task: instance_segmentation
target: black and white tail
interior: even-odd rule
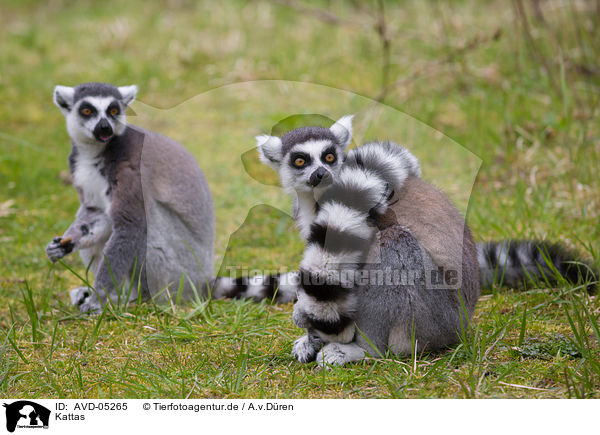
[[[354,286],[355,274],[367,260],[378,229],[372,223],[372,218],[385,213],[388,207],[388,202],[395,190],[400,189],[409,175],[419,176],[420,172],[417,159],[404,148],[389,142],[381,143],[373,142],[349,151],[346,161],[334,183],[319,199],[316,217],[311,226],[306,248],[300,266],[300,285],[306,294],[320,301],[337,301],[348,296],[348,290]]]
[[[477,243],[477,251],[481,285],[488,288],[493,285],[514,287],[535,286],[546,283],[551,286],[557,283],[560,275],[571,283],[586,285],[588,292],[593,293],[597,292],[599,274],[597,270],[589,264],[578,259],[577,254],[562,245],[556,243],[537,241],[506,240]]]
[[[347,287],[353,287],[353,282],[344,279],[350,275],[340,272],[359,269],[367,257],[377,230],[370,222],[370,218],[386,212],[389,200],[395,189],[399,189],[409,175],[421,175],[417,159],[404,148],[389,142],[381,143],[374,142],[362,146],[349,152],[343,167],[333,185],[327,189],[318,202],[316,217],[311,226],[307,244],[299,272],[291,272],[287,274],[238,278],[216,278],[213,282],[211,295],[215,298],[248,298],[256,300],[268,299],[282,303],[295,301],[299,288],[319,300],[335,300],[347,293]]]
[[[264,299],[279,303],[285,303],[295,301],[298,285],[298,272],[289,272],[289,273],[260,276],[232,278],[228,277],[218,277],[213,280],[211,288],[213,298],[218,299],[230,298],[233,299],[252,299],[258,302]]]

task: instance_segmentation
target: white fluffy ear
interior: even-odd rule
[[[138,87],[135,85],[132,85],[128,86],[124,86],[118,87],[118,89],[122,97],[121,101],[127,106],[128,105],[135,100],[138,91]]]
[[[338,140],[341,145],[345,148],[349,145],[352,139],[352,120],[355,115],[347,115],[342,117],[333,124],[330,128],[330,130]]]
[[[55,104],[65,115],[69,113],[73,105],[74,95],[74,88],[70,87],[62,86],[55,86],[53,94],[53,100]]]
[[[282,152],[282,142],[279,137],[266,135],[256,136],[257,146],[260,160],[264,163],[270,166],[278,172],[283,157]]]

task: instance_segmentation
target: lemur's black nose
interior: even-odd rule
[[[108,121],[103,117],[97,124],[94,129],[94,135],[96,139],[105,142],[109,140],[112,136],[113,132],[112,128]]]
[[[309,179],[309,181],[310,185],[314,187],[318,185],[323,179],[328,177],[329,176],[329,172],[324,168],[323,167],[319,167],[312,173]]]

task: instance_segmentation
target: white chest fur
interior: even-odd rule
[[[315,212],[316,202],[312,193],[307,193],[303,192],[298,194],[295,203],[294,217],[301,236],[304,240],[308,239],[310,232],[310,227],[315,218]]]
[[[101,172],[103,165],[102,159],[98,157],[98,151],[95,150],[91,152],[84,149],[78,149],[78,153],[75,164],[73,176],[73,183],[76,188],[80,192],[82,204],[88,207],[93,207],[101,210],[107,212],[110,205],[109,192],[109,185],[107,179]]]

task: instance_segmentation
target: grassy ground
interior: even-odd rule
[[[293,114],[316,113],[332,118],[357,112],[356,143],[377,136],[403,142],[422,160],[425,177],[447,191],[465,213],[477,240],[507,237],[547,238],[564,242],[599,265],[600,189],[597,171],[600,165],[598,13],[589,2],[543,1],[537,15],[531,3],[466,0],[462,2],[387,2],[382,25],[376,4],[353,2],[302,3],[288,2],[143,2],[2,2],[0,14],[0,397],[598,397],[600,389],[599,328],[600,302],[566,283],[558,288],[533,290],[489,289],[483,293],[470,333],[457,348],[444,353],[374,360],[327,372],[294,362],[290,354],[292,341],[301,333],[291,322],[291,305],[276,306],[239,301],[205,301],[178,307],[158,307],[148,304],[97,317],[82,316],[69,306],[66,290],[79,284],[77,277],[62,266],[53,266],[45,259],[44,245],[68,226],[77,208],[76,192],[60,180],[69,150],[63,117],[51,102],[52,86],[93,80],[140,85],[139,101],[132,108],[131,121],[172,136],[192,150],[208,176],[217,209],[217,264],[269,269],[295,268],[303,248],[286,213],[291,206],[270,172],[256,164],[252,138]],[[73,256],[65,264],[83,274],[79,259]],[[385,105],[375,103],[367,97],[381,97]]]

